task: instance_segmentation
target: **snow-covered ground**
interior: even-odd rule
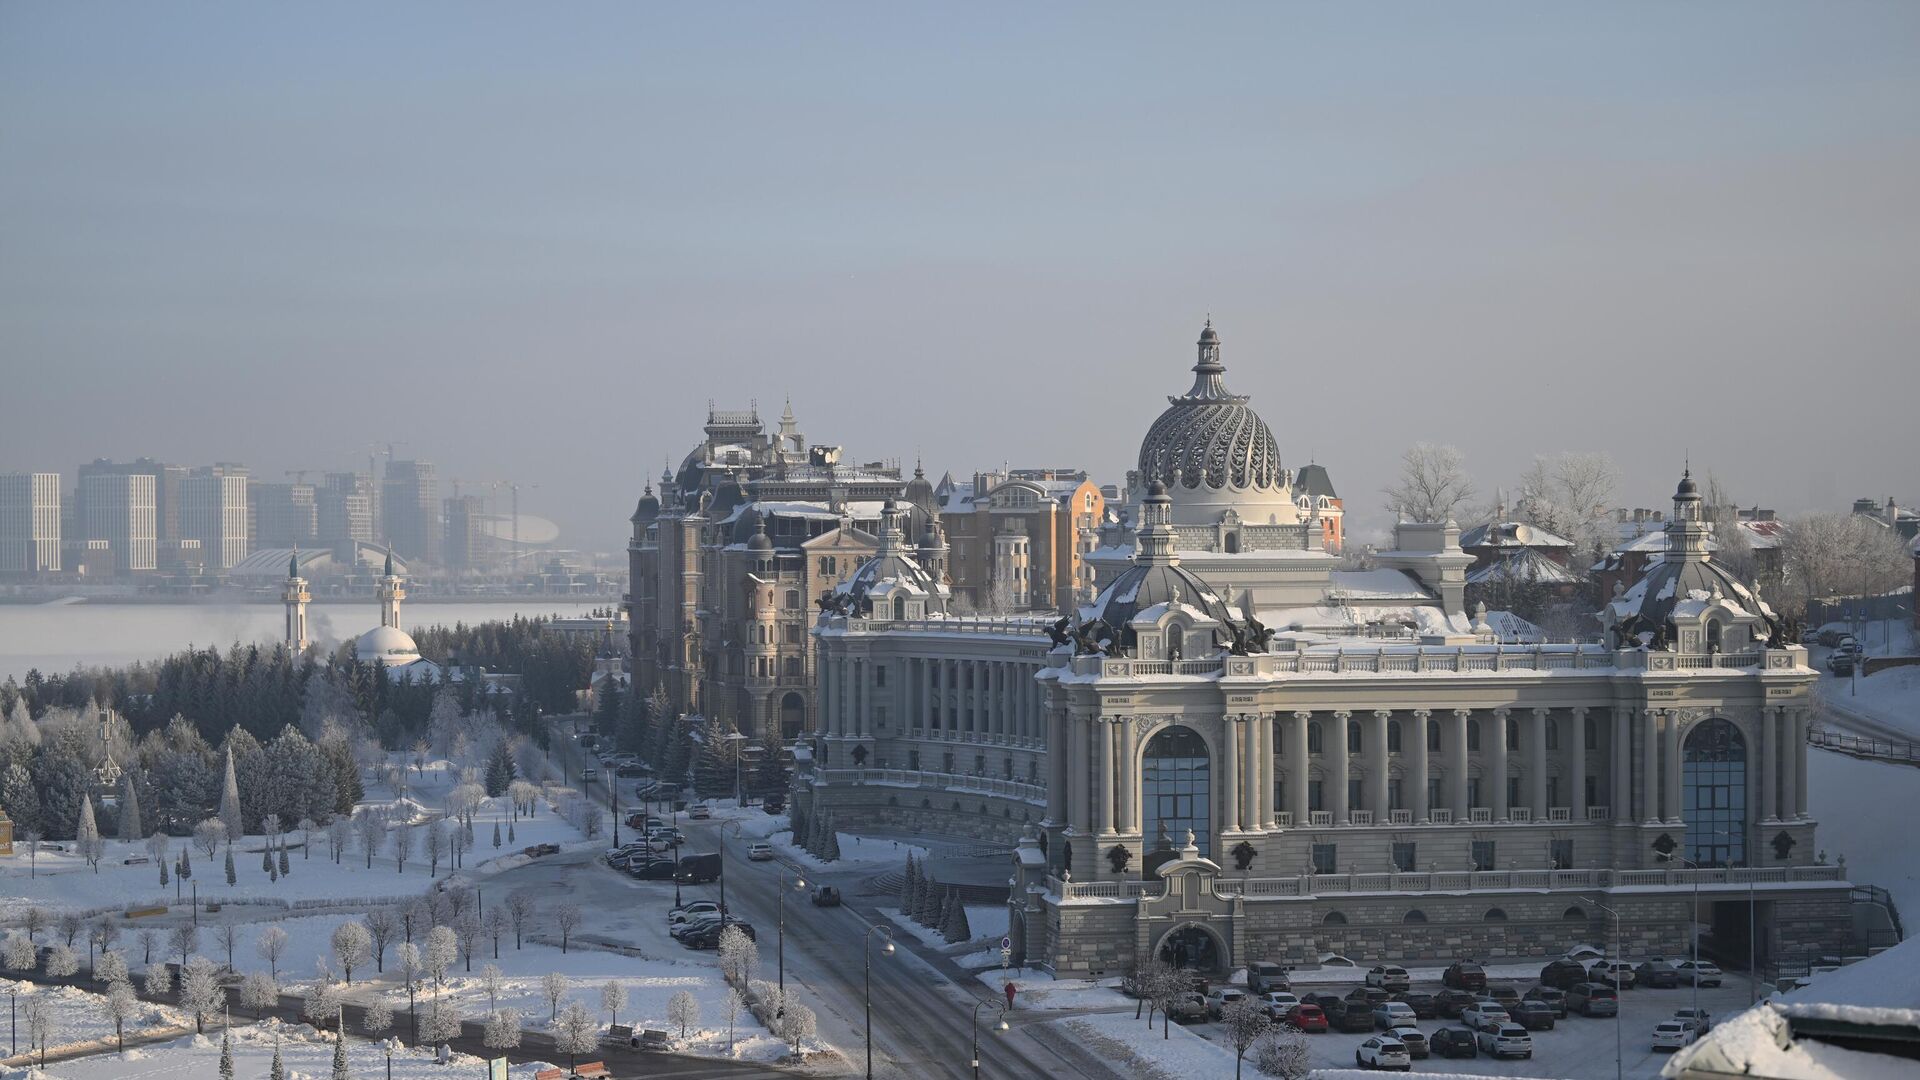
[[[1151,1026],[1127,1013],[1103,1013],[1049,1022],[1065,1030],[1069,1037],[1100,1058],[1112,1064],[1120,1075],[1148,1080],[1186,1080],[1190,1078],[1231,1076],[1235,1065],[1235,1053],[1195,1035],[1178,1024],[1165,1029],[1159,1022]]]
[[[105,1007],[106,997],[71,987],[42,986],[32,983],[0,979],[0,992],[8,995],[22,1012],[35,1000],[47,1003],[51,1026],[47,1040],[48,1049],[55,1049],[115,1037],[114,1022]],[[144,1001],[139,1003],[136,1016],[124,1024],[124,1034],[130,1038],[155,1029],[191,1028],[192,1020],[174,1009]],[[21,1045],[25,1046],[29,1040],[22,1038]]]
[[[1888,889],[1908,926],[1920,917],[1920,845],[1913,844],[1910,816],[1887,812],[1890,806],[1920,807],[1920,768],[1864,760],[1811,747],[1808,752],[1809,813],[1817,820],[1816,838],[1830,862],[1845,858],[1848,878],[1858,883],[1875,885]]]
[[[107,1054],[50,1065],[45,1070],[0,1068],[0,1078],[24,1080],[157,1080],[161,1078],[196,1080],[217,1076],[221,1039],[218,1030],[202,1035],[188,1035],[174,1041],[130,1050],[124,1055]],[[241,1077],[267,1077],[277,1040],[289,1080],[319,1080],[332,1075],[333,1041],[305,1025],[290,1025],[271,1020],[263,1023],[236,1027],[232,1030],[234,1072]],[[485,1064],[481,1059],[455,1053],[446,1067],[436,1063],[431,1051],[395,1046],[391,1060],[394,1080],[442,1080],[450,1076],[484,1076]],[[347,1045],[349,1074],[359,1077],[385,1077],[388,1059],[384,1044],[349,1038]],[[552,1067],[543,1061],[513,1065],[508,1075],[515,1080],[530,1080],[540,1069]]]
[[[1002,969],[995,967],[977,974],[976,978],[998,994],[1003,994],[1005,986],[1010,983],[1016,987],[1015,1009],[1055,1011],[1133,1007],[1133,1002],[1118,990],[1119,978],[1099,980],[1075,979],[1056,979],[1046,972],[1029,968]]]

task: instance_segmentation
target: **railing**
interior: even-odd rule
[[[1316,827],[1332,825],[1332,813],[1329,811],[1309,811],[1309,824]]]
[[[1429,814],[1430,820],[1435,824],[1451,824],[1453,820],[1452,808],[1431,808]]]
[[[1682,887],[1698,883],[1703,886],[1771,885],[1844,880],[1837,864],[1787,867],[1620,870],[1605,869],[1561,870],[1538,869],[1410,872],[1357,872],[1266,878],[1238,878],[1222,874],[1217,884],[1222,895],[1267,898],[1301,897],[1362,893],[1504,892],[1535,890],[1566,890],[1657,886]],[[1133,880],[1065,883],[1048,876],[1045,886],[1062,899],[1131,899],[1158,892],[1155,883]]]
[[[1373,824],[1373,813],[1369,810],[1350,810],[1349,815],[1350,824],[1360,826],[1369,826]]]
[[[1492,822],[1492,808],[1469,808],[1469,823],[1478,824],[1488,824]]]
[[[1762,661],[1762,654],[1758,652],[1733,654],[1720,653],[1693,656],[1683,655],[1674,657],[1676,669],[1745,668],[1759,666]]]
[[[1411,824],[1412,818],[1411,810],[1389,810],[1389,824],[1400,825]]]
[[[1587,821],[1608,821],[1612,819],[1612,811],[1610,806],[1604,805],[1587,807]]]
[[[816,778],[828,784],[868,784],[919,788],[938,791],[957,791],[998,795],[1019,799],[1037,805],[1044,805],[1048,799],[1044,785],[1012,780],[934,771],[870,768],[866,769],[829,768],[815,770]]]
[[[1814,728],[1808,731],[1807,740],[1810,745],[1858,757],[1908,764],[1920,765],[1920,743],[1875,738]]]
[[[1071,668],[1077,674],[1115,677],[1184,675],[1205,676],[1224,673],[1238,677],[1280,674],[1401,673],[1408,672],[1609,670],[1617,667],[1615,653],[1599,645],[1570,644],[1526,647],[1488,646],[1392,646],[1370,649],[1268,653],[1241,657],[1220,656],[1183,660],[1139,659],[1092,654],[1072,657]],[[906,621],[897,625],[915,629],[943,629],[942,620]],[[862,625],[880,628],[890,625],[877,620],[865,620]],[[1045,632],[1045,627],[1036,625],[1032,628],[1007,632]]]
[[[1510,807],[1508,813],[1508,820],[1515,823],[1530,823],[1532,819],[1532,811],[1530,807]]]
[[[1293,814],[1289,811],[1278,811],[1273,814],[1275,825],[1280,828],[1291,828],[1293,825]]]
[[[843,616],[835,616],[831,621],[836,624],[843,622],[847,629],[870,633],[906,631],[912,632],[992,634],[1046,637],[1051,619],[1038,619],[1027,617],[958,616],[942,618],[908,619],[899,620],[878,618],[847,619]]]
[[[1567,822],[1571,820],[1571,809],[1567,807],[1549,807],[1547,813],[1547,821],[1552,822]]]

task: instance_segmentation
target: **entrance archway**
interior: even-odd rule
[[[1142,757],[1141,790],[1145,836],[1156,837],[1164,833],[1180,843],[1188,829],[1193,832],[1200,855],[1211,857],[1211,827],[1210,756],[1205,740],[1191,728],[1176,725],[1158,733],[1149,740]]]
[[[783,742],[790,742],[800,736],[804,719],[805,706],[803,697],[795,692],[788,692],[782,699],[780,705],[780,729]]]
[[[1745,849],[1747,820],[1746,781],[1747,765],[1745,739],[1735,725],[1720,717],[1701,722],[1685,738],[1682,754],[1682,809],[1686,835],[1686,858],[1699,865],[1738,866],[1748,863]]]
[[[1199,925],[1190,923],[1173,929],[1162,937],[1155,955],[1176,968],[1213,974],[1223,969],[1226,959],[1225,950],[1218,937]]]

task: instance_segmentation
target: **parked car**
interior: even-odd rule
[[[1373,1019],[1376,1029],[1387,1030],[1404,1025],[1413,1026],[1417,1019],[1411,1008],[1402,1002],[1388,1001],[1376,1006],[1373,1012]]]
[[[1450,965],[1443,973],[1443,985],[1448,988],[1473,991],[1484,991],[1487,985],[1487,979],[1484,969],[1480,964],[1469,961],[1459,961]]]
[[[1542,968],[1539,976],[1540,982],[1546,986],[1563,990],[1578,982],[1587,981],[1587,966],[1578,960],[1562,958],[1549,963]]]
[[[711,820],[711,808],[704,804],[697,804],[689,808],[688,813],[689,820]]]
[[[1651,1038],[1652,1049],[1673,1051],[1682,1049],[1691,1044],[1699,1035],[1695,1027],[1691,1022],[1677,1020],[1666,1020],[1656,1025]]]
[[[1257,994],[1264,994],[1274,991],[1288,991],[1292,989],[1285,967],[1280,964],[1269,961],[1253,961],[1247,965],[1249,990]]]
[[[1393,1000],[1404,1002],[1412,1009],[1418,1019],[1434,1019],[1438,1015],[1436,998],[1434,994],[1424,991],[1408,990],[1393,995]]]
[[[1613,987],[1594,982],[1582,982],[1568,989],[1566,995],[1568,1010],[1589,1017],[1611,1017],[1617,1015],[1619,1006],[1617,992]]]
[[[1495,1026],[1512,1022],[1512,1017],[1503,1006],[1489,998],[1483,998],[1476,1001],[1473,1005],[1462,1011],[1460,1018],[1463,1024],[1476,1031],[1484,1030],[1491,1026]]]
[[[1604,983],[1618,989],[1631,988],[1635,982],[1635,973],[1633,967],[1623,962],[1602,960],[1594,963],[1589,969],[1589,981]]]
[[[775,794],[766,796],[762,803],[763,810],[770,815],[776,815],[785,811],[784,796]]]
[[[770,843],[762,841],[750,844],[748,851],[748,858],[752,861],[768,861],[774,859],[774,850]]]
[[[681,884],[702,884],[718,880],[723,870],[720,853],[715,852],[684,855],[679,861],[679,866],[674,875],[674,880]]]
[[[1370,1032],[1374,1030],[1373,1016],[1371,1006],[1367,1002],[1341,999],[1327,1010],[1330,1025],[1334,1030],[1347,1033]]]
[[[1406,1046],[1398,1040],[1388,1036],[1375,1036],[1362,1042],[1356,1050],[1355,1058],[1356,1066],[1364,1068],[1410,1070],[1410,1059]]]
[[[1509,1012],[1513,1020],[1530,1031],[1551,1030],[1556,1026],[1556,1020],[1554,1010],[1543,1002],[1529,999],[1524,999],[1510,1008]]]
[[[1209,1016],[1217,1020],[1227,1006],[1248,996],[1246,992],[1237,987],[1228,986],[1214,989],[1206,995]]]
[[[1376,987],[1366,986],[1352,988],[1344,995],[1344,999],[1351,1002],[1362,1002],[1370,1009],[1388,1000],[1390,996],[1386,990]]]
[[[659,1029],[643,1029],[634,1035],[634,1048],[644,1051],[666,1051],[672,1049],[672,1043],[667,1031]]]
[[[1827,665],[1831,673],[1843,677],[1851,676],[1860,659],[1862,654],[1856,650],[1837,649],[1827,658]]]
[[[1518,1057],[1528,1059],[1532,1057],[1532,1038],[1527,1029],[1515,1023],[1503,1023],[1481,1029],[1476,1035],[1476,1048],[1492,1057]]]
[[[1584,965],[1590,964],[1592,961],[1605,958],[1605,952],[1591,945],[1583,944],[1577,944],[1563,954],[1563,958],[1580,962]]]
[[[1368,970],[1365,979],[1366,985],[1392,991],[1403,991],[1410,988],[1411,980],[1405,968],[1392,965],[1380,965]]]
[[[1444,989],[1434,995],[1435,1006],[1437,1015],[1449,1019],[1459,1019],[1464,1009],[1478,1000],[1476,995],[1468,991],[1457,989]]]
[[[1709,961],[1684,960],[1673,965],[1682,984],[1715,987],[1722,985],[1723,971]]]
[[[1301,1002],[1297,995],[1287,991],[1270,991],[1257,995],[1268,1017],[1276,1022],[1283,1020]]]
[[[1329,1029],[1328,1018],[1320,1006],[1304,1002],[1290,1009],[1284,1016],[1284,1023],[1302,1032],[1315,1033],[1326,1033]]]
[[[1208,1017],[1207,1002],[1201,994],[1193,992],[1185,992],[1175,997],[1167,1007],[1167,1016],[1174,1022],[1185,1024],[1204,1022]]]
[[[1509,1009],[1521,1000],[1521,994],[1510,984],[1491,984],[1485,992],[1485,996],[1497,1001]]]
[[[1477,1038],[1474,1032],[1459,1028],[1440,1028],[1429,1037],[1429,1048],[1432,1053],[1444,1058],[1459,1058],[1472,1059],[1478,1056]]]
[[[1680,979],[1675,967],[1663,960],[1654,958],[1642,962],[1634,971],[1634,985],[1655,988],[1673,988],[1680,985]]]
[[[1301,1002],[1315,1005],[1323,1010],[1328,1010],[1334,1005],[1342,1000],[1338,995],[1322,991],[1302,994],[1300,998]]]
[[[681,937],[682,944],[692,949],[708,949],[717,948],[719,937],[727,926],[737,927],[751,940],[757,940],[757,934],[752,924],[730,916],[723,919],[702,923],[694,930]]]
[[[1537,985],[1527,991],[1522,1001],[1535,1001],[1549,1008],[1556,1018],[1565,1018],[1568,1010],[1565,991],[1561,989],[1544,985]]]
[[[1699,1035],[1704,1035],[1712,1026],[1710,1014],[1707,1010],[1690,1008],[1683,1008],[1675,1011],[1673,1019],[1692,1024]]]
[[[668,921],[670,926],[683,924],[706,915],[718,916],[720,912],[719,903],[711,900],[696,900],[669,910]]]
[[[826,907],[841,906],[841,896],[836,887],[829,885],[817,885],[812,892],[812,902],[815,906]]]
[[[1418,1028],[1410,1026],[1399,1026],[1388,1030],[1385,1034],[1398,1040],[1404,1044],[1411,1059],[1425,1059],[1431,1056],[1427,1038]]]
[[[614,770],[615,776],[624,779],[632,779],[645,776],[651,771],[648,767],[635,763],[619,764]]]
[[[672,880],[678,868],[678,863],[670,859],[633,859],[626,864],[626,871],[630,876],[643,880]]]

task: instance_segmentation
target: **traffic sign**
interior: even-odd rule
[[[1003,936],[1000,942],[1000,948],[1003,950],[1007,950],[1011,948],[1011,941],[1010,936]]]

